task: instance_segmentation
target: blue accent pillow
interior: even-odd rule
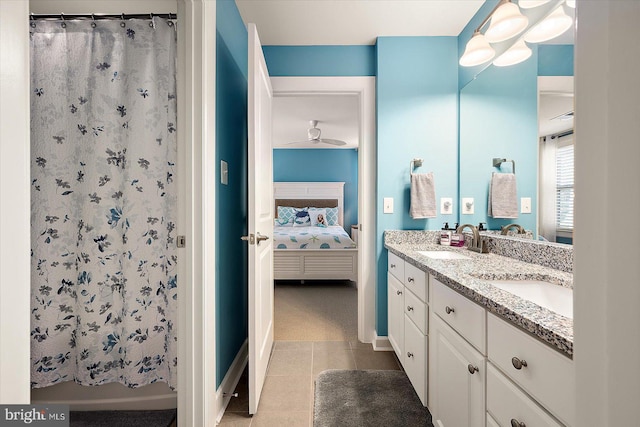
[[[292,225],[295,215],[294,208],[292,207],[288,207],[278,206],[277,209],[277,218],[280,224],[281,225],[285,225],[287,223],[291,223]]]
[[[339,225],[338,222],[338,207],[333,207],[335,208],[324,208],[326,211],[326,216],[327,224],[331,226],[332,225]]]
[[[309,214],[309,212],[307,208],[300,208],[302,209],[293,208],[295,213],[295,216],[293,222],[293,226],[295,227],[306,226],[310,226],[311,224],[311,220]]]

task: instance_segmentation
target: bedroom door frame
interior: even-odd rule
[[[375,77],[271,77],[274,96],[337,95],[353,95],[358,97],[359,113],[358,179],[358,280],[357,284],[358,296],[358,340],[365,343],[375,343],[375,291],[377,284],[375,269],[376,262],[374,249],[375,243],[375,205],[367,202],[375,199],[376,171],[375,163],[376,153],[375,126]]]

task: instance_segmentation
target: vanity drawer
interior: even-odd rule
[[[406,316],[411,319],[420,330],[422,334],[426,335],[428,331],[427,317],[427,305],[405,287],[404,303],[404,311]]]
[[[423,405],[427,407],[427,338],[413,323],[406,315],[404,320],[405,328],[405,351],[402,364],[404,369]]]
[[[388,254],[388,271],[396,277],[400,282],[404,282],[405,268],[405,262],[403,259],[389,251]]]
[[[455,330],[484,355],[486,352],[486,328],[485,309],[448,287],[432,277],[430,279],[432,292],[431,309]]]
[[[574,426],[575,418],[575,374],[573,361],[559,353],[543,343],[494,315],[489,313],[487,321],[488,335],[488,358],[510,378],[564,423]]]
[[[427,283],[428,281],[426,273],[413,265],[405,262],[404,277],[404,282],[405,286],[409,289],[419,298],[423,301],[427,303]]]
[[[556,421],[534,401],[524,393],[491,364],[491,363],[487,363],[487,412],[495,421],[497,425],[502,426],[523,425],[532,427],[539,426],[560,427],[561,425]]]

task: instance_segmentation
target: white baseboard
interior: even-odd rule
[[[233,393],[239,381],[244,369],[248,362],[248,340],[245,340],[220,385],[216,391],[216,407],[219,408],[219,413],[217,414],[216,423],[220,423],[226,409],[231,399]]]
[[[375,335],[372,343],[374,351],[394,351],[389,340],[387,336],[378,336],[376,333]]]

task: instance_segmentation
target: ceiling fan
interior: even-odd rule
[[[321,138],[321,129],[317,127],[318,121],[316,120],[310,120],[309,122],[311,127],[308,129],[307,133],[308,139],[303,141],[298,141],[287,143],[286,145],[294,144],[311,143],[313,144],[322,143],[338,146],[346,145],[346,142],[341,140]]]

